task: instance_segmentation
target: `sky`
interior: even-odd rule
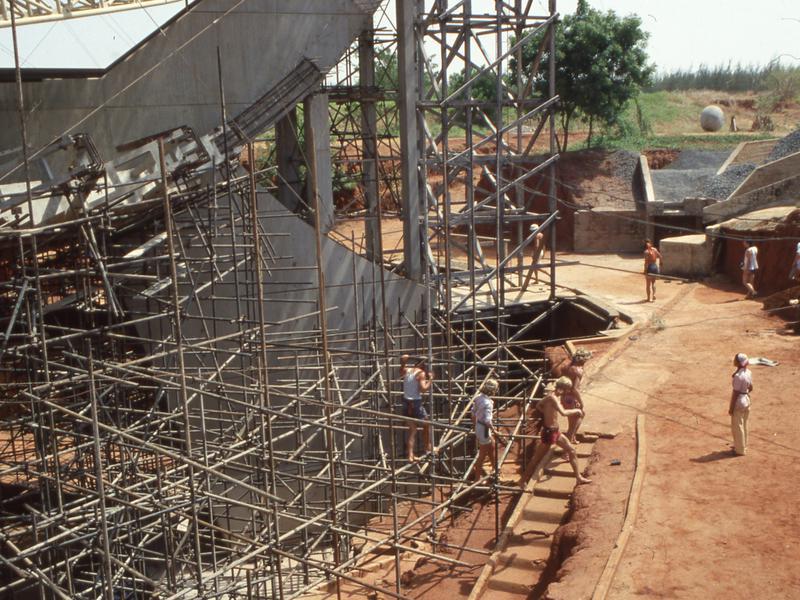
[[[644,29],[649,33],[648,54],[659,72],[687,69],[704,64],[712,66],[729,64],[762,65],[779,58],[783,64],[800,66],[800,0],[763,0],[755,4],[750,0],[589,0],[592,6],[601,10],[613,10],[621,15],[637,14],[641,17]],[[98,68],[106,66],[155,29],[183,6],[182,1],[174,4],[95,17],[77,18],[61,22],[37,24],[19,27],[20,55],[24,67],[57,68],[71,67]],[[0,29],[0,67],[14,67],[10,28]],[[563,14],[574,12],[578,0],[558,0],[558,11]],[[473,0],[473,7],[492,7],[494,0]],[[546,0],[534,0],[534,7],[543,15],[547,5]],[[390,0],[389,10],[392,15],[395,0]]]

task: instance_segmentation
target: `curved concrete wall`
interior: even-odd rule
[[[84,132],[90,134],[105,160],[113,159],[115,147],[119,144],[180,125],[187,125],[202,135],[221,125],[217,68],[217,46],[221,52],[228,116],[234,118],[287,75],[305,58],[312,60],[323,74],[333,67],[370,17],[375,4],[347,0],[244,0],[240,3],[217,0],[202,0],[187,8],[158,33],[146,40],[97,79],[53,79],[26,82],[24,86],[25,103],[28,113],[29,145],[34,152],[64,133]],[[0,151],[21,147],[18,123],[15,83],[0,83],[0,114],[6,126],[0,130]]]

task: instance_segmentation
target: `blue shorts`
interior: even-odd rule
[[[647,274],[652,275],[658,275],[660,272],[659,267],[657,263],[652,263],[647,266]]]
[[[418,419],[427,419],[428,415],[423,403],[423,399],[410,399],[404,398],[401,408],[401,415]]]

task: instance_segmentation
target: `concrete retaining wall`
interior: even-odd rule
[[[751,211],[796,202],[800,204],[800,167],[796,172],[790,177],[743,194],[735,193],[725,201],[718,202],[703,208],[703,220],[705,224],[719,222]]]
[[[574,252],[632,252],[641,250],[643,246],[643,241],[647,234],[646,224],[640,221],[644,216],[636,211],[616,210],[596,210],[589,211],[577,211],[574,215]]]

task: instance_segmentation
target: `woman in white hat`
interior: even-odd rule
[[[750,394],[753,388],[752,375],[748,368],[749,362],[747,355],[743,353],[737,353],[732,361],[736,369],[732,376],[732,390],[729,411],[731,418],[731,428],[734,441],[733,453],[738,456],[742,456],[746,454],[748,435],[747,425],[751,403]]]

